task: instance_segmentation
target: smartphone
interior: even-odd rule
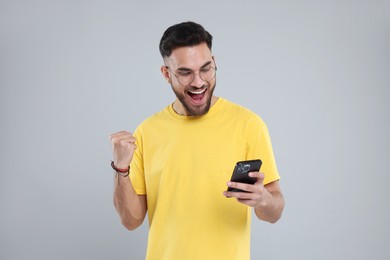
[[[231,181],[236,182],[251,184],[255,183],[257,179],[249,176],[249,172],[258,171],[259,171],[262,163],[262,161],[258,159],[256,160],[250,160],[237,162],[231,177]],[[228,187],[228,191],[242,192],[246,192],[244,191],[239,189]]]

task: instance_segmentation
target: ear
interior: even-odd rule
[[[170,75],[168,69],[168,67],[164,65],[162,65],[160,69],[163,76],[168,83],[171,83],[171,80]]]

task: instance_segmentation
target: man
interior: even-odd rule
[[[202,259],[237,259],[241,260],[250,258],[250,225],[252,207],[258,219],[274,223],[279,219],[283,211],[284,201],[279,184],[279,180],[267,127],[261,119],[251,111],[224,99],[213,95],[216,84],[216,62],[212,52],[212,37],[201,25],[191,22],[185,22],[171,26],[166,30],[160,42],[160,50],[164,63],[161,69],[162,75],[171,86],[177,98],[171,105],[143,122],[136,130],[134,136],[130,132],[121,131],[110,136],[113,152],[112,167],[117,171],[114,192],[114,204],[124,226],[131,231],[141,225],[148,212],[149,228],[147,259]],[[237,161],[262,159],[262,172],[251,172],[250,176],[257,179],[255,185],[230,182],[231,173]],[[226,191],[227,186],[247,191],[243,192]]]

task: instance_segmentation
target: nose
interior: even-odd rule
[[[193,86],[197,88],[202,88],[204,85],[205,81],[201,78],[199,73],[195,73],[197,74],[194,74],[194,78],[191,84]]]

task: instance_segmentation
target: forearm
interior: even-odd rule
[[[267,199],[262,203],[256,206],[254,210],[257,217],[262,220],[268,222],[273,223],[277,222],[280,218],[281,217],[285,202],[283,196],[281,192],[275,191],[272,192],[266,191],[267,195]]]
[[[114,181],[114,205],[120,217],[122,223],[127,229],[132,230],[136,228],[141,225],[145,217],[147,209],[146,208],[146,196],[142,195],[138,195],[135,191],[132,185],[129,177],[123,177],[116,174]]]

